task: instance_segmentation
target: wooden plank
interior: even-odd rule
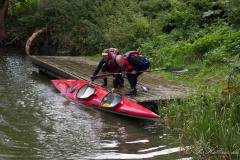
[[[95,70],[95,69],[99,62],[89,60],[83,57],[65,56],[30,56],[30,59],[33,65],[37,67],[39,70],[57,78],[72,79],[83,79],[89,81],[91,76]],[[187,87],[179,84],[175,82],[166,80],[161,77],[151,74],[147,73],[143,73],[139,78],[137,88],[138,92],[137,96],[128,96],[128,98],[135,102],[139,103],[152,102],[158,103],[160,101],[173,99],[177,98],[181,98],[189,94],[190,89]],[[117,92],[125,95],[126,91],[130,90],[130,86],[126,78],[124,87],[118,88]],[[112,77],[108,77],[108,89],[112,89]],[[150,88],[149,92],[144,92],[141,88],[141,84]],[[100,85],[103,80],[97,80],[93,82]]]

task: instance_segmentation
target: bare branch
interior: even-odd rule
[[[23,33],[18,34],[14,39],[13,39],[9,42],[4,45],[6,46],[12,43],[17,39],[19,38],[19,36]]]
[[[29,55],[30,53],[30,47],[32,42],[36,37],[36,36],[45,31],[46,31],[47,28],[43,27],[45,28],[42,28],[33,33],[29,39],[28,39],[26,43],[25,50],[26,54]]]

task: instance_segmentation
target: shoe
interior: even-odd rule
[[[136,89],[133,89],[128,92],[126,92],[126,95],[136,95],[137,93]]]

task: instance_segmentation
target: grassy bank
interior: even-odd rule
[[[239,114],[240,116],[240,100],[239,93],[233,93],[226,95],[222,95],[223,90],[228,87],[228,79],[232,69],[239,60],[240,36],[240,31],[236,30],[220,19],[214,23],[206,26],[202,28],[198,27],[189,28],[187,31],[179,28],[172,31],[171,34],[160,34],[146,40],[137,50],[151,60],[151,69],[166,67],[184,67],[190,70],[184,73],[179,73],[159,72],[153,73],[171,80],[193,87],[196,91],[193,95],[180,101],[178,100],[170,102],[167,107],[159,106],[159,112],[166,125],[178,133],[183,145],[192,145],[192,152],[198,155],[227,157],[235,159],[239,152],[240,145],[237,140],[240,133],[239,125],[240,121]],[[232,85],[237,85],[240,81],[240,75],[238,79],[239,72],[236,72],[231,78]],[[99,59],[99,55],[92,59]],[[119,51],[123,54],[125,51]],[[181,36],[186,34],[189,36]]]
[[[192,145],[192,152],[199,156],[209,157],[219,159],[219,158],[234,159],[238,158],[240,147],[238,140],[240,132],[239,126],[240,120],[239,116],[240,110],[240,101],[239,92],[234,92],[224,95],[222,93],[224,89],[228,87],[229,76],[236,63],[239,59],[240,48],[239,41],[240,32],[227,23],[219,19],[215,23],[202,27],[193,27],[186,30],[179,28],[172,31],[171,34],[164,34],[154,37],[142,44],[138,51],[146,54],[152,61],[152,68],[165,67],[184,67],[189,69],[189,72],[179,74],[163,72],[155,73],[161,76],[192,87],[197,91],[190,96],[184,99],[170,102],[167,107],[159,106],[159,114],[163,117],[165,125],[178,133],[183,145]],[[239,69],[230,78],[231,85],[235,87],[234,89],[238,90],[240,80]]]
[[[226,157],[235,159],[239,152],[240,144],[238,140],[240,132],[239,123],[240,119],[239,114],[240,113],[239,102],[240,98],[235,95],[240,93],[230,94],[227,96],[220,95],[218,91],[214,93],[209,93],[204,90],[200,90],[198,93],[180,101],[176,101],[169,103],[168,107],[159,107],[159,113],[164,119],[165,124],[170,127],[175,131],[179,133],[180,139],[184,145],[192,144],[192,152],[205,156],[220,156],[221,158]]]
[[[198,65],[199,72],[190,69],[188,73],[181,74],[161,73],[161,76],[186,84],[195,88],[197,92],[187,98],[170,102],[167,107],[159,106],[159,113],[164,120],[164,124],[179,134],[180,139],[184,145],[191,145],[192,147],[191,152],[195,153],[197,156],[220,159],[234,159],[239,158],[240,143],[238,139],[240,135],[240,102],[239,91],[233,93],[233,91],[226,95],[222,94],[223,90],[228,87],[228,79],[231,85],[238,85],[239,82],[238,71],[229,77],[230,72],[234,66],[234,62],[232,65],[211,65],[213,66]],[[194,65],[187,67],[194,68]]]

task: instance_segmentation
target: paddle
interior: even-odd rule
[[[179,73],[188,71],[188,69],[182,68],[161,68],[159,69],[150,70],[138,71],[139,72],[149,72],[162,71],[175,72]],[[108,73],[110,74],[106,74],[95,76],[91,76],[91,78],[92,80],[97,79],[104,78],[109,76],[118,75],[122,75],[122,73]],[[132,72],[125,72],[126,74],[130,74]]]

